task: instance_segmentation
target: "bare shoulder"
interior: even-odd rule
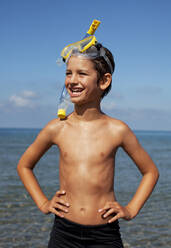
[[[50,142],[51,143],[56,143],[56,139],[59,133],[60,133],[63,126],[62,123],[59,118],[55,118],[57,119],[54,119],[48,122],[45,126],[40,132],[37,138],[40,139],[40,138]]]
[[[54,118],[56,119],[53,119],[46,124],[46,126],[41,130],[47,132],[54,134],[53,133],[57,131],[61,128],[61,123],[59,118]]]
[[[106,116],[108,123],[110,129],[111,127],[111,131],[113,131],[113,132],[118,134],[122,136],[131,131],[131,130],[128,125],[124,122],[118,119],[107,116]]]
[[[131,141],[136,139],[136,137],[134,133],[131,129],[126,123],[121,120],[107,116],[106,117],[107,119],[110,132],[111,135],[118,139],[119,143],[120,146],[125,145],[123,144]]]

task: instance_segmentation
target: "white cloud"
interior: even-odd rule
[[[32,91],[30,91],[26,90],[22,92],[22,96],[28,98],[35,98],[36,97],[36,93]]]
[[[36,93],[32,91],[28,91],[26,90],[24,91],[17,95],[17,94],[12,95],[9,99],[9,102],[13,104],[18,107],[27,107],[31,108],[35,106],[34,98],[36,97]]]
[[[16,106],[23,107],[29,105],[29,100],[28,99],[24,99],[23,97],[15,95],[12,95],[9,99],[10,102],[15,104]]]

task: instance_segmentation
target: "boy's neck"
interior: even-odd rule
[[[99,119],[103,113],[102,112],[100,106],[100,104],[93,104],[93,106],[90,102],[90,104],[82,105],[77,105],[75,104],[74,108],[73,117],[79,121],[91,121]]]

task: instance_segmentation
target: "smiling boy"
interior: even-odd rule
[[[51,121],[47,125],[39,134],[35,141],[26,151],[21,158],[18,165],[18,172],[26,188],[41,211],[46,214],[51,213],[55,214],[55,219],[48,247],[69,248],[69,247],[108,248],[123,247],[122,241],[120,236],[118,219],[122,218],[126,220],[131,220],[137,215],[150,195],[158,179],[158,170],[150,157],[139,143],[135,135],[126,124],[119,120],[109,117],[101,111],[100,104],[103,97],[107,94],[111,87],[112,78],[112,74],[114,70],[114,62],[113,57],[109,50],[101,46],[93,46],[98,50],[105,56],[100,56],[93,59],[78,52],[71,54],[67,62],[65,85],[70,95],[70,99],[74,104],[74,111],[64,120],[56,119]],[[142,179],[136,192],[131,200],[126,206],[122,206],[117,202],[114,191],[115,156],[119,147],[122,147],[127,154],[134,162],[142,175]],[[33,173],[33,170],[36,164],[43,155],[52,145],[57,145],[60,153],[59,170],[59,174],[60,188],[50,201],[42,191]]]

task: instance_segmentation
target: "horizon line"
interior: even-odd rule
[[[132,129],[133,131],[137,131],[142,132],[140,131],[145,132],[145,131],[148,132],[171,132],[171,128],[170,130],[163,129],[165,130],[159,129],[154,129],[156,130],[148,129]],[[44,128],[42,127],[0,127],[0,129],[39,129],[40,130]]]

